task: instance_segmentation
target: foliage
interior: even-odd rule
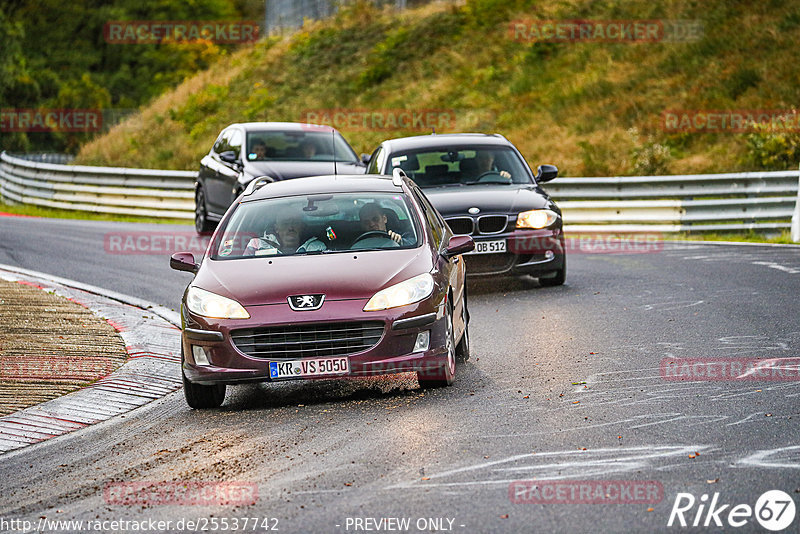
[[[259,0],[194,0],[187,2],[164,0],[117,0],[110,2],[95,0],[77,0],[66,2],[55,0],[5,0],[0,11],[0,40],[3,50],[0,60],[0,104],[8,108],[33,108],[38,109],[98,106],[107,114],[137,108],[226,56],[237,45],[217,45],[207,41],[152,44],[113,44],[105,40],[103,30],[107,22],[133,20],[245,20],[263,17],[263,2]],[[84,133],[32,133],[0,136],[0,149],[18,150],[75,151],[92,136]]]
[[[638,128],[633,127],[627,131],[634,145],[631,151],[632,165],[634,174],[639,175],[664,175],[668,174],[669,168],[669,164],[672,159],[670,148],[655,141],[653,136],[647,136],[646,140],[642,142]]]
[[[800,99],[800,80],[793,52],[800,37],[800,7],[790,0],[771,0],[766,3],[719,0],[602,0],[473,0],[429,3],[404,11],[381,9],[364,0],[348,3],[329,21],[307,21],[301,30],[238,51],[219,49],[224,61],[208,60],[209,69],[187,78],[110,134],[83,145],[77,161],[85,163],[194,169],[223,126],[245,120],[300,121],[308,110],[452,110],[456,116],[454,123],[436,132],[459,131],[499,132],[511,139],[531,164],[554,163],[567,175],[616,175],[723,172],[797,166],[800,159],[795,134],[667,131],[661,121],[665,110],[714,110],[789,109]],[[511,22],[529,20],[578,20],[660,19],[699,21],[703,30],[695,39],[673,42],[610,43],[606,42],[527,42],[514,39]],[[340,129],[357,151],[370,153],[383,139],[426,133],[429,129],[372,129],[345,125]],[[43,87],[53,83],[36,76],[36,82]],[[129,67],[134,74],[144,58]],[[110,89],[113,102],[119,98],[116,89]],[[200,68],[201,60],[186,69]]]
[[[745,164],[759,170],[779,170],[796,169],[800,163],[800,132],[796,131],[782,132],[773,132],[766,130],[747,134],[746,141],[748,151],[745,160]]]

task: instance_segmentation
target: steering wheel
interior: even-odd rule
[[[354,240],[350,246],[351,250],[359,241],[370,238],[374,238],[379,237],[384,238],[395,243],[395,242],[386,231],[372,230],[363,233],[354,239]]]
[[[492,174],[500,175],[500,172],[495,170],[490,170],[485,172],[484,172],[478,176],[475,180],[475,181],[479,181],[484,177],[488,175],[494,175]]]

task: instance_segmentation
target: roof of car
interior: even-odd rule
[[[433,134],[418,136],[400,138],[384,141],[382,144],[390,153],[398,150],[413,150],[417,149],[474,145],[497,146],[513,146],[504,136],[497,134],[466,133],[459,133],[455,134]]]
[[[234,123],[225,128],[236,126],[241,127],[248,131],[294,131],[317,132],[329,132],[334,130],[331,126],[303,123],[289,122],[249,122],[245,123]]]
[[[392,177],[379,175],[362,175],[329,175],[289,179],[266,184],[244,198],[245,201],[296,195],[353,192],[390,192],[399,193],[401,188],[393,184]]]

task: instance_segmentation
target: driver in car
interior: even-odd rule
[[[362,207],[359,212],[359,218],[361,227],[364,232],[368,232],[372,231],[383,232],[387,234],[389,238],[402,246],[408,244],[409,240],[402,235],[386,228],[388,219],[382,207],[376,202],[370,202]]]
[[[313,252],[327,250],[325,243],[313,236],[301,244],[300,240],[305,228],[302,217],[295,212],[287,208],[279,212],[274,225],[273,233],[264,232],[263,237],[254,238],[249,241],[243,256],[253,256],[287,254]]]
[[[483,151],[478,151],[475,157],[476,166],[475,175],[471,178],[477,180],[484,174],[491,172],[498,173],[502,178],[510,179],[511,175],[508,171],[496,169],[494,164],[495,160],[495,155],[492,151],[482,150]]]

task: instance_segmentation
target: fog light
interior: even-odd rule
[[[192,352],[194,360],[197,365],[209,366],[210,364],[208,357],[205,351],[204,347],[200,346],[192,345]]]
[[[553,251],[549,250],[548,249],[545,253],[545,258],[546,260],[550,260],[554,258],[555,255]]]
[[[419,333],[418,333],[414,347],[413,352],[417,352],[426,351],[429,349],[430,331],[424,331]]]

